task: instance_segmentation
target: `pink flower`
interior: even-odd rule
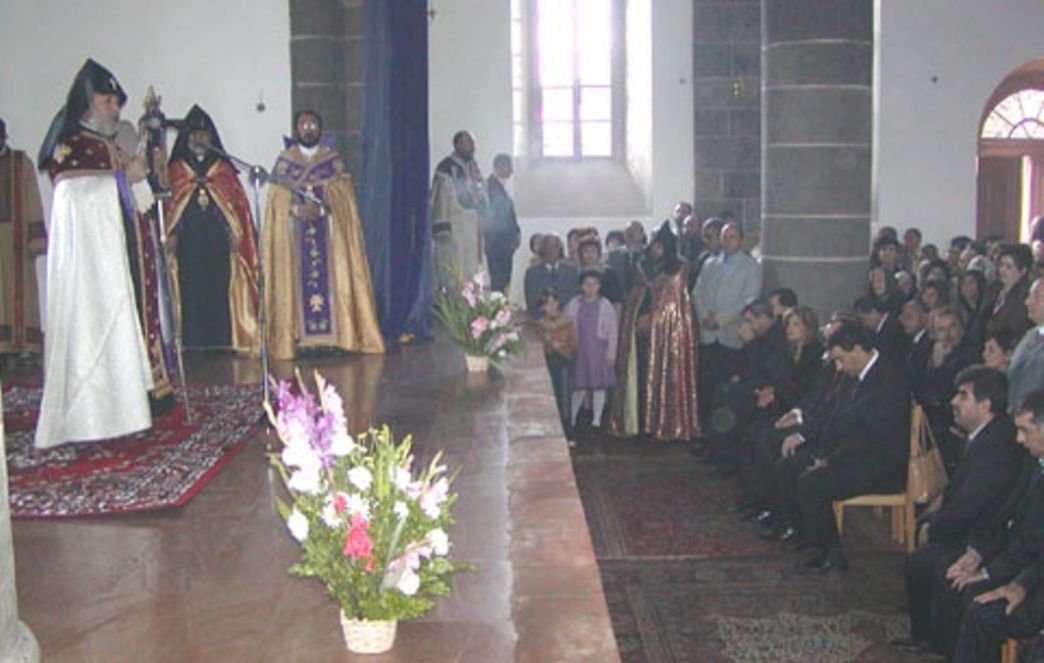
[[[462,295],[467,302],[470,307],[474,308],[476,304],[476,297],[473,289],[474,285],[471,281],[466,282],[462,291]]]
[[[449,484],[446,478],[442,477],[426,489],[420,497],[419,502],[422,510],[428,517],[433,519],[438,517],[442,504],[447,500],[449,489]]]
[[[507,343],[509,337],[505,334],[499,334],[494,340],[491,346],[491,351],[496,351]]]
[[[337,493],[334,498],[333,504],[335,512],[339,514],[343,512],[347,505],[347,495],[343,493]]]
[[[510,308],[506,307],[500,310],[496,315],[494,319],[493,328],[497,328],[507,326],[511,320],[511,312]]]
[[[490,320],[484,316],[480,316],[471,323],[470,328],[472,338],[476,340],[481,337],[484,332],[489,328]]]
[[[360,516],[353,516],[351,520],[351,526],[345,541],[343,552],[345,556],[356,558],[367,558],[371,556],[372,552],[372,542],[368,533],[368,522]]]

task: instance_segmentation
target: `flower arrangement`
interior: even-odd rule
[[[450,542],[446,530],[453,523],[450,511],[458,496],[450,490],[453,478],[440,462],[441,452],[422,471],[414,472],[410,436],[396,442],[386,425],[353,438],[348,432],[341,398],[336,389],[316,373],[317,398],[309,392],[298,374],[299,395],[294,395],[291,383],[281,380],[275,391],[276,410],[266,403],[267,414],[284,446],[281,452],[270,454],[271,463],[280,474],[290,495],[290,504],[280,500],[277,506],[290,532],[301,547],[301,559],[288,570],[294,576],[319,578],[347,618],[380,621],[418,618],[433,606],[432,598],[450,593],[449,576],[469,566],[449,561]]]
[[[514,311],[506,296],[502,292],[489,290],[485,284],[484,276],[481,272],[474,277],[463,282],[459,297],[440,291],[436,296],[435,314],[444,324],[451,338],[462,346],[466,355],[474,357],[486,357],[495,364],[518,351],[523,347],[518,328],[512,321]]]

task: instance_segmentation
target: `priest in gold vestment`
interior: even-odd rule
[[[384,351],[360,221],[352,181],[338,153],[322,140],[320,115],[313,111],[301,111],[295,117],[295,138],[280,155],[273,169],[269,186],[263,235],[263,267],[265,279],[269,345],[271,356],[277,359],[292,358],[301,348],[337,348],[349,352],[380,353]]]
[[[35,258],[44,253],[46,237],[37,179],[32,162],[26,154],[7,145],[6,125],[0,119],[0,353],[40,352],[42,337]]]

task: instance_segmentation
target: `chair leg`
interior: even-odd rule
[[[905,524],[903,519],[902,506],[892,506],[889,510],[890,514],[891,538],[897,545],[902,546],[904,542],[903,535],[904,531],[903,528]]]
[[[1001,656],[1001,663],[1017,663],[1019,646],[1018,640],[1009,639],[1002,645]]]
[[[843,535],[844,507],[843,502],[834,502],[833,507],[835,518],[837,531],[839,536]]]
[[[908,501],[904,508],[906,549],[908,553],[912,551],[916,548],[916,535],[915,512],[915,508],[913,503]]]

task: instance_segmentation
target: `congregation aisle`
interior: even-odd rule
[[[902,575],[904,555],[888,538],[888,517],[875,518],[869,508],[846,511],[845,547],[852,565],[849,573],[820,575],[792,567],[805,556],[757,538],[754,526],[740,522],[729,509],[739,496],[735,480],[715,476],[682,445],[614,439],[604,435],[573,448],[573,463],[623,663],[810,663],[910,663],[924,659],[889,648],[888,640],[908,633]]]

